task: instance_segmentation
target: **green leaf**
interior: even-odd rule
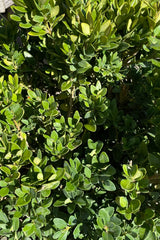
[[[20,105],[19,103],[14,103],[16,104],[11,105],[10,109],[11,111],[14,115],[14,120],[18,121],[22,118],[24,114],[24,110],[23,109]]]
[[[37,174],[37,178],[40,182],[41,181],[44,179],[43,173],[39,173]]]
[[[121,196],[121,198],[119,195],[117,198],[116,196],[116,201],[119,206],[123,208],[127,208],[128,206],[128,201],[126,197]]]
[[[84,172],[87,178],[91,178],[91,174],[92,174],[91,170],[87,167],[85,167],[84,170]]]
[[[53,236],[53,239],[57,239],[55,240],[59,239],[59,238],[62,234],[62,233],[61,229],[60,231],[55,232]]]
[[[58,168],[56,172],[56,180],[60,180],[59,181],[63,178],[65,173],[65,169],[63,168]]]
[[[67,224],[63,219],[59,218],[54,218],[53,222],[54,222],[55,227],[59,229],[63,229],[66,228]]]
[[[154,232],[150,230],[146,237],[145,236],[145,240],[157,240],[157,239]]]
[[[131,200],[129,207],[129,211],[131,211],[131,213],[136,213],[138,210],[139,212],[139,210],[141,206],[141,201],[137,199],[133,199],[135,200]]]
[[[158,67],[160,67],[160,61],[154,59],[150,59],[152,60],[148,60],[152,62],[152,64]]]
[[[154,167],[159,169],[160,167],[160,157],[157,155],[156,155],[149,153],[148,156],[149,161],[150,165]]]
[[[37,97],[36,93],[34,91],[30,90],[28,90],[28,94],[31,99],[35,99],[34,98],[36,99]]]
[[[92,132],[96,132],[97,128],[96,124],[95,124],[94,120],[90,120],[89,123],[84,125],[84,127],[88,130]]]
[[[111,22],[112,21],[108,20],[106,21],[102,24],[100,28],[100,32],[105,32],[108,28],[110,26]]]
[[[22,28],[27,29],[31,27],[33,25],[29,23],[22,23],[22,22],[18,25]]]
[[[64,91],[65,91],[71,88],[73,83],[72,82],[71,80],[66,81],[68,82],[63,82],[61,85],[61,90]]]
[[[69,150],[71,150],[72,151],[78,147],[82,144],[82,141],[80,140],[74,140],[70,142],[69,142],[67,146]]]
[[[86,60],[83,60],[81,61],[77,64],[81,67],[78,69],[78,73],[83,73],[87,71],[88,69],[92,68],[92,65],[87,62]]]
[[[159,39],[155,37],[150,36],[148,39],[150,43],[150,47],[154,49],[155,50],[159,51],[160,49],[160,39]]]
[[[106,208],[101,208],[103,209],[100,209],[98,214],[103,220],[103,226],[106,225],[108,225],[106,224],[110,221],[110,217],[109,213],[108,213]]]
[[[42,160],[40,158],[36,157],[35,157],[33,161],[36,165],[39,165],[40,164]]]
[[[55,182],[47,183],[42,185],[42,190],[55,189],[59,186],[60,182],[61,181],[53,181]]]
[[[34,233],[36,228],[35,225],[36,224],[30,223],[29,223],[25,225],[22,230],[23,230],[23,231],[25,235],[25,236],[29,237]]]
[[[8,219],[6,214],[0,209],[0,222],[8,223],[9,220]]]
[[[61,232],[61,234],[59,238],[57,239],[60,240],[66,240],[68,235],[68,229],[64,230],[66,231]]]
[[[53,132],[52,130],[51,137],[54,141],[55,142],[57,142],[58,138],[58,135],[56,131],[54,130]]]
[[[21,20],[21,18],[19,16],[15,15],[11,14],[13,15],[10,15],[10,18],[15,21],[18,22],[22,21]]]
[[[19,227],[19,218],[17,217],[13,217],[12,220],[12,228],[14,232],[18,231]]]
[[[150,51],[146,45],[143,45],[143,49],[147,52],[149,52]]]
[[[40,32],[34,32],[32,31],[28,32],[28,35],[37,37],[38,36],[42,36],[46,34],[46,31],[42,30],[38,31]]]
[[[121,180],[120,184],[122,188],[123,189],[127,191],[133,191],[135,188],[135,184],[131,182],[127,179],[122,179],[124,180]]]
[[[100,164],[101,163],[108,163],[109,162],[109,158],[107,154],[105,153],[107,152],[102,152],[99,157]]]
[[[154,30],[154,34],[155,38],[157,35],[159,38],[160,34],[160,25],[158,25]]]
[[[99,72],[100,70],[101,69],[97,66],[94,66],[93,70],[96,72]]]
[[[110,191],[115,191],[116,189],[115,185],[112,181],[108,180],[107,180],[101,184],[103,185],[103,186],[105,190]]]
[[[24,161],[29,160],[32,155],[32,151],[27,149],[23,152],[22,157],[23,162]]]
[[[25,192],[23,192],[20,188],[17,188],[15,191],[15,193],[18,197],[22,197],[22,199],[25,194]]]
[[[57,5],[58,6],[54,6],[51,10],[51,17],[56,17],[58,15],[59,11],[59,6]]]
[[[88,68],[88,69],[92,67],[86,60],[83,60],[79,62],[78,65],[83,68]]]
[[[86,23],[81,23],[81,26],[83,34],[87,36],[90,35],[90,26]]]
[[[49,189],[47,190],[45,190],[41,191],[41,193],[43,197],[48,198],[50,196],[51,192],[51,190]]]
[[[84,225],[81,223],[79,223],[76,227],[73,232],[73,235],[75,239],[79,238],[81,234],[80,233],[80,228]],[[80,237],[80,239],[81,239],[81,238]]]
[[[145,221],[149,219],[152,219],[155,215],[155,213],[152,209],[148,208],[147,208],[144,213],[144,217]]]
[[[26,13],[27,12],[26,8],[22,7],[23,6],[19,6],[13,5],[12,7],[16,10],[22,13]]]
[[[33,21],[37,22],[38,23],[42,23],[44,19],[44,17],[42,16],[36,15],[33,17]]]
[[[8,187],[4,187],[0,189],[0,196],[2,197],[6,196],[9,192],[9,188]]]
[[[70,65],[70,70],[71,72],[75,72],[77,70],[75,66],[74,65]]]
[[[75,111],[74,116],[73,114],[73,118],[77,120],[79,123],[80,119],[80,115],[78,111]]]
[[[17,202],[16,203],[17,206],[24,206],[28,204],[31,200],[31,196],[28,194],[27,194],[23,197],[18,198]]]
[[[106,232],[103,231],[102,236],[103,237],[102,240],[114,240],[113,236],[110,234],[112,233]]]
[[[0,166],[0,170],[4,172],[8,175],[11,175],[11,171],[10,170],[8,167],[2,166],[1,168]]]
[[[49,209],[42,207],[38,207],[36,210],[36,214],[39,215],[47,216],[48,215],[51,213]]]
[[[42,105],[45,110],[48,110],[49,108],[49,103],[46,101],[42,101]]]

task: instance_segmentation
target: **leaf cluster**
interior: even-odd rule
[[[158,0],[88,0],[15,0],[10,18],[0,18],[0,237],[15,240],[48,240],[55,239],[60,240],[75,239],[98,240],[158,240],[160,236],[160,199],[159,195],[160,183],[160,153],[159,149],[160,139],[160,85],[159,81],[160,73],[160,6]]]

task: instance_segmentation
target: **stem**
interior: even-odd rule
[[[75,96],[74,97],[75,91],[75,86],[72,86],[71,91],[70,97],[69,104],[68,117],[71,117],[73,109],[72,110],[73,106],[73,100]]]

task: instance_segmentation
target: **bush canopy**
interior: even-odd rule
[[[2,16],[0,22],[0,238],[14,240],[71,240],[75,239],[96,240],[160,240],[160,77],[160,5],[159,0],[15,0],[12,9],[12,14],[6,18]]]

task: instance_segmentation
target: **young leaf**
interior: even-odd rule
[[[90,35],[90,26],[86,23],[81,23],[81,26],[83,34],[87,36]]]

